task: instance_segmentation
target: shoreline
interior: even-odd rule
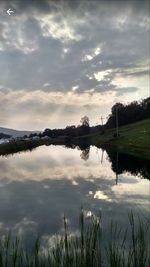
[[[55,145],[74,146],[79,146],[83,144],[86,146],[88,146],[92,145],[105,150],[105,149],[109,149],[120,153],[132,155],[136,157],[148,160],[150,160],[150,149],[137,146],[130,145],[117,144],[117,141],[103,142],[100,143],[90,142],[84,138],[74,139],[72,139],[72,142],[64,142],[60,139],[58,138],[56,139],[38,140],[22,141],[18,141],[10,143],[2,144],[0,146],[0,156],[5,156],[16,153],[26,151],[31,151],[36,148],[43,145]]]
[[[99,148],[105,149],[106,148],[123,153],[135,156],[144,159],[150,160],[150,119],[142,121],[136,123],[123,126],[119,128],[119,137],[114,137],[116,130],[115,128],[104,130],[104,134],[99,133],[84,135],[86,136],[70,137],[66,138],[65,136],[56,137],[56,138],[49,137],[46,139],[31,140],[13,141],[9,143],[0,144],[0,155],[3,156],[23,151],[30,150],[42,145],[63,145],[72,147],[74,146],[78,146],[82,149],[87,146],[93,145]]]

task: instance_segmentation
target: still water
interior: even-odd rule
[[[19,233],[29,246],[37,235],[37,234],[46,240],[52,235],[61,233],[63,228],[63,215],[67,216],[69,227],[76,232],[78,225],[78,219],[81,206],[83,207],[87,216],[101,212],[106,229],[112,218],[122,225],[126,225],[128,218],[128,213],[131,209],[145,218],[149,220],[150,190],[150,165],[148,161],[141,160],[114,152],[107,152],[92,146],[88,147],[81,151],[79,148],[66,148],[62,146],[42,146],[32,151],[17,153],[13,155],[5,157],[0,157],[0,234],[2,235],[10,231],[15,235]]]

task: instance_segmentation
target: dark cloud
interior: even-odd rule
[[[19,0],[1,0],[1,4],[6,8],[10,7],[14,9],[16,14],[18,15],[23,13],[35,11],[35,10],[41,13],[48,13],[50,10],[50,3],[54,2],[55,1],[39,0],[27,0],[23,1]]]
[[[86,74],[93,74],[94,72],[104,70],[110,68],[125,68],[135,64],[138,56],[138,60],[147,58],[148,48],[148,42],[143,43],[143,38],[146,37],[146,28],[139,25],[139,19],[145,11],[144,7],[148,5],[146,1],[137,16],[133,10],[141,5],[135,1],[125,4],[118,5],[114,1],[112,7],[108,9],[108,1],[104,2],[92,1],[70,1],[66,2],[62,1],[28,1],[11,1],[20,9],[25,9],[25,18],[19,19],[20,25],[18,25],[16,17],[11,28],[7,17],[6,24],[2,24],[4,33],[1,33],[2,37],[3,49],[1,52],[1,69],[5,69],[5,74],[2,79],[3,85],[15,89],[33,89],[42,88],[44,83],[50,83],[49,90],[58,90],[62,91],[69,90],[75,85],[79,85],[80,90],[97,89],[98,82],[93,78],[88,80]],[[51,9],[50,13],[54,16],[49,18],[49,23],[45,28],[52,27],[56,28],[56,32],[50,32],[46,37],[41,23],[42,13],[42,9],[48,11],[47,7],[54,6],[55,3],[56,10]],[[94,56],[92,60],[84,62],[82,60],[86,55],[90,55],[97,46],[101,46],[101,53]],[[81,18],[81,11],[77,9],[74,12],[68,11],[66,18],[64,16],[65,7],[70,7],[75,6],[82,5],[84,11]],[[63,48],[65,45],[62,40],[69,38],[67,43],[68,53],[63,53]],[[34,8],[41,11],[38,16],[32,12]],[[82,39],[76,42],[76,35],[80,36]],[[61,27],[67,24],[65,31]],[[78,18],[82,21],[78,23]],[[69,36],[74,33],[74,37]],[[29,7],[29,13],[26,11]],[[8,36],[4,31],[8,32]],[[72,14],[73,16],[73,24],[72,21]],[[118,14],[118,21],[116,20]]]

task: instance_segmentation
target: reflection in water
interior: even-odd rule
[[[120,152],[108,149],[105,148],[105,152],[106,151],[110,161],[112,165],[111,166],[112,170],[116,173],[116,184],[118,181],[118,174],[120,174],[124,172],[129,172],[134,175],[139,176],[142,178],[150,179],[150,161],[145,159],[135,157],[135,156],[127,154],[120,153]],[[83,144],[85,145],[78,146],[78,150],[79,148],[82,152],[80,156],[82,160],[88,160],[89,158],[90,150],[90,146],[87,144]],[[104,151],[104,149],[101,149],[101,161],[100,159],[101,164],[103,163]],[[75,146],[71,148],[76,148]],[[97,150],[98,152],[98,147]]]
[[[37,233],[45,238],[50,234],[61,233],[63,226],[62,219],[64,212],[67,217],[69,222],[74,232],[77,228],[79,211],[82,205],[89,214],[102,212],[105,222],[106,228],[112,218],[116,219],[122,225],[126,224],[127,216],[128,211],[132,208],[134,212],[138,211],[148,218],[149,214],[149,188],[150,166],[148,161],[137,159],[131,156],[123,155],[119,153],[107,151],[84,145],[80,149],[75,147],[67,148],[60,146],[42,146],[31,152],[24,152],[7,157],[1,157],[0,162],[0,232],[4,233],[11,229],[14,234],[18,233],[27,240],[29,245],[35,237]],[[117,175],[118,182],[116,185],[116,176]]]
[[[120,174],[124,172],[129,172],[134,175],[139,176],[142,178],[150,179],[150,161],[148,160],[143,159],[135,157],[134,156],[121,153],[120,153],[116,151],[115,152],[107,149],[107,153],[112,164],[111,168],[116,174]]]
[[[80,154],[81,159],[85,160],[85,161],[89,159],[90,147],[87,148],[81,151],[83,152]]]

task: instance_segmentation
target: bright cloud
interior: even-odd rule
[[[110,72],[111,74],[111,71],[109,70],[105,70],[107,71],[99,71],[101,72],[94,73],[94,78],[95,76],[96,80],[100,81],[104,79]]]

